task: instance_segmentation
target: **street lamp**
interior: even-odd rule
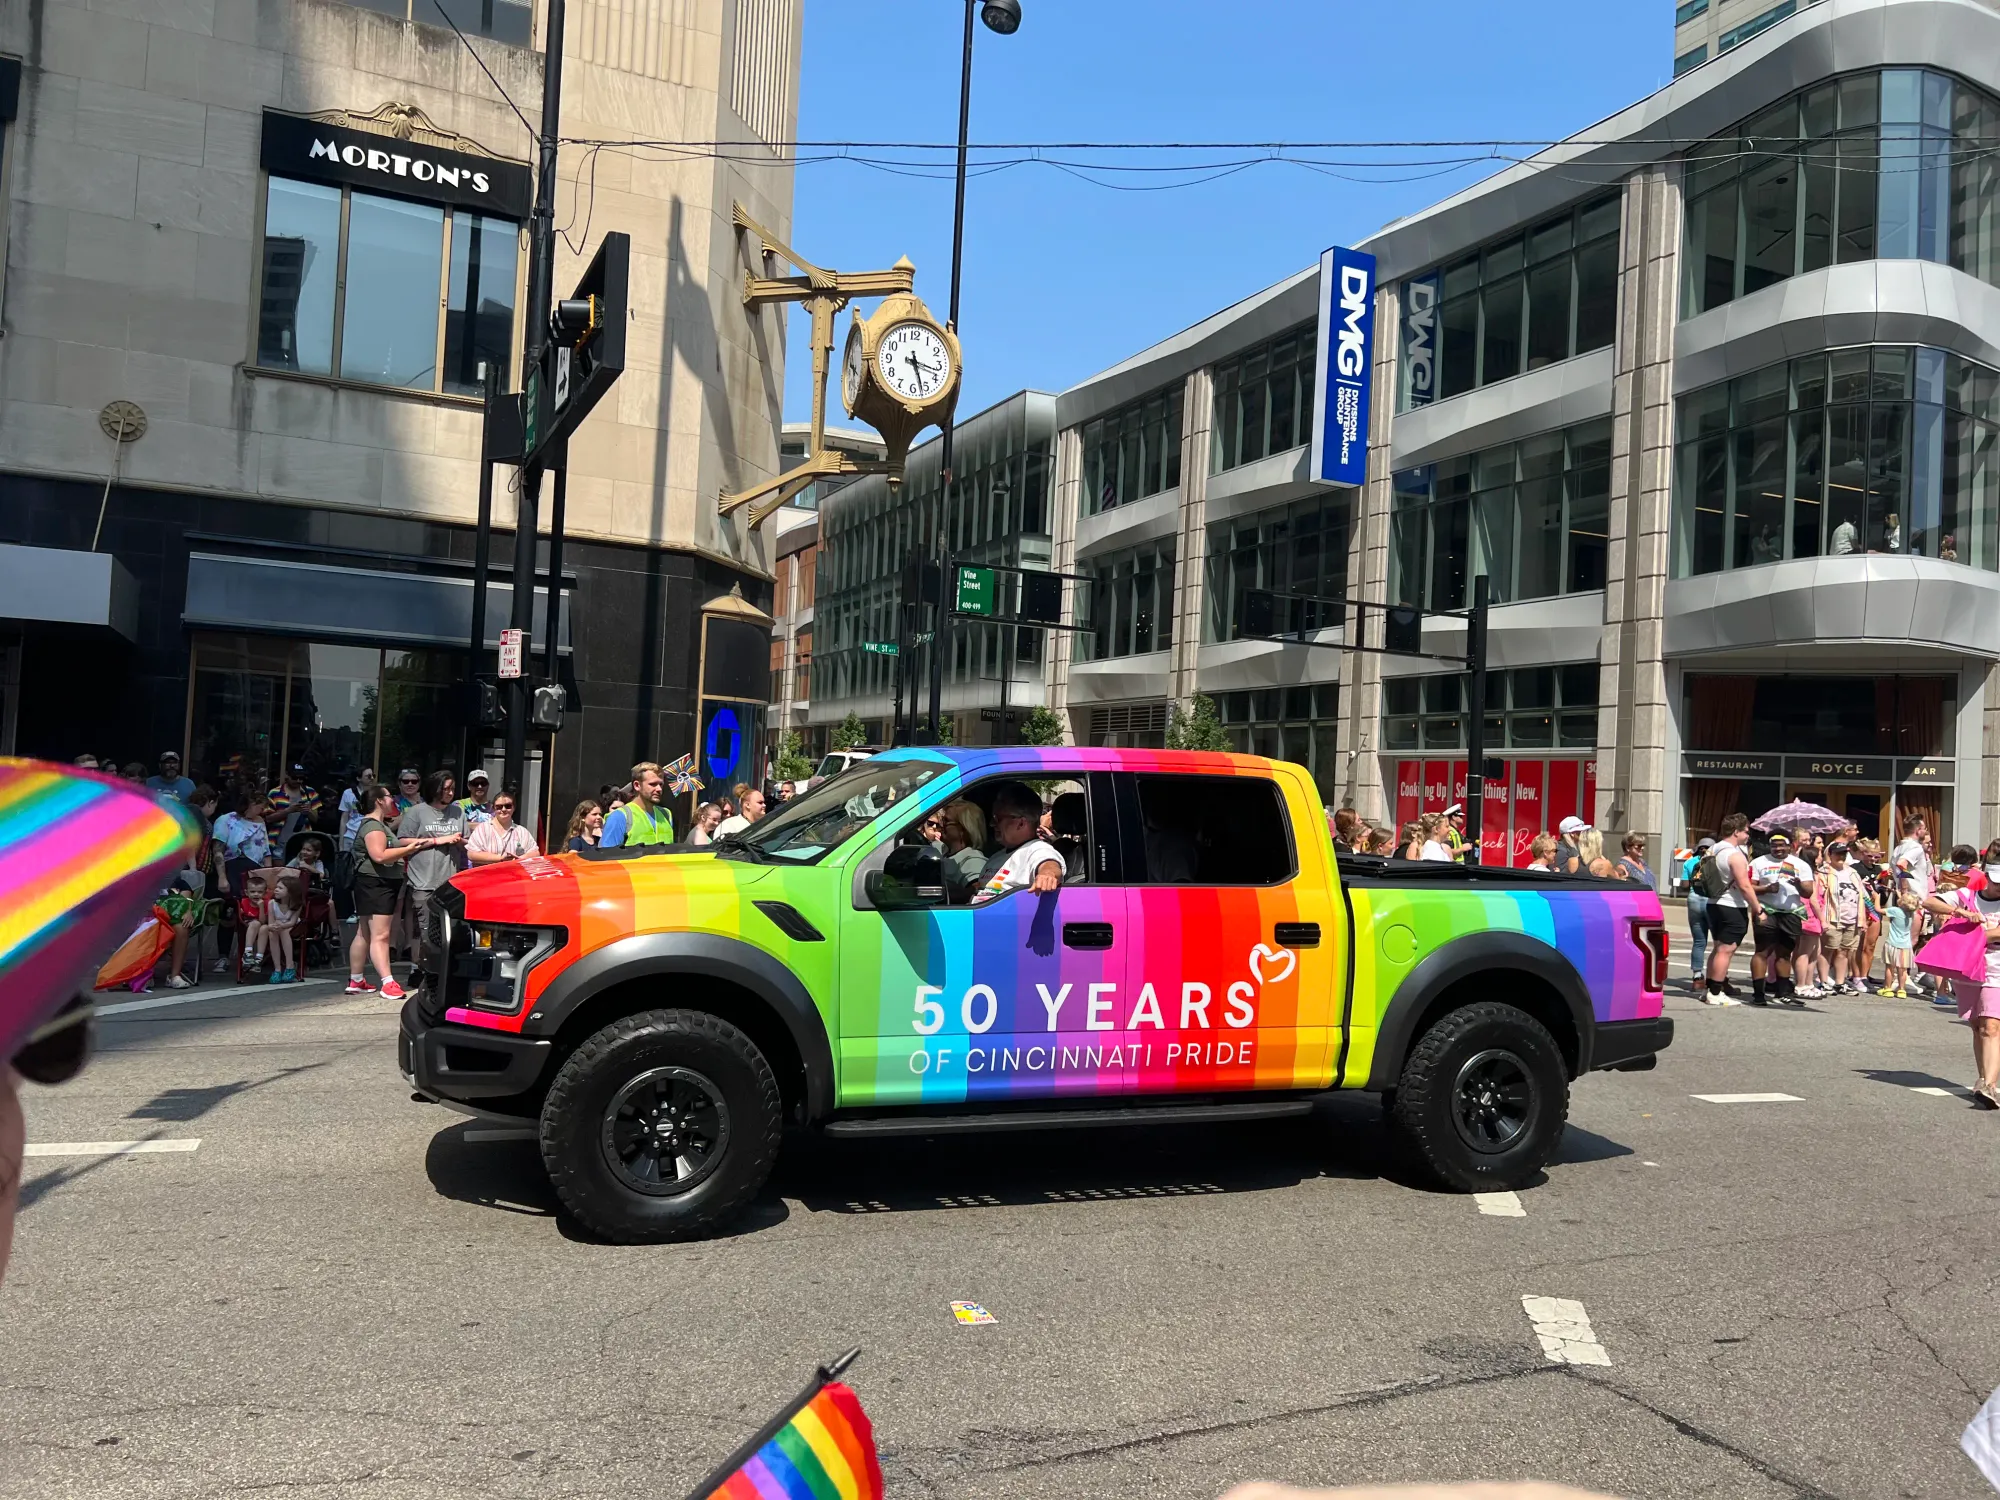
[[[969,132],[969,102],[973,54],[975,7],[987,29],[1004,36],[1015,34],[1022,20],[1020,0],[966,0],[963,38],[948,327],[957,332],[959,322],[963,236]],[[949,580],[941,580],[944,592],[936,609],[930,654],[930,686],[928,724],[933,744],[939,731],[944,652],[945,596],[950,592]],[[941,567],[944,559],[943,539],[948,499],[953,481],[955,411],[943,428],[940,483],[932,539],[933,558]]]

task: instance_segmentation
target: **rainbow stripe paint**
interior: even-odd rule
[[[21,759],[0,758],[0,972],[8,1018],[22,1017],[21,1032],[81,988],[104,957],[123,940],[175,867],[194,849],[200,831],[192,814],[114,779]],[[17,1037],[0,1034],[0,1045],[11,1046]]]
[[[871,1425],[852,1389],[835,1381],[822,1387],[788,1422],[711,1495],[729,1500],[881,1500],[883,1483]]]
[[[1500,929],[1527,934],[1577,969],[1600,1021],[1659,1015],[1662,996],[1643,991],[1643,955],[1630,934],[1630,919],[1660,914],[1652,892],[1608,888],[1353,888],[1353,1007],[1347,1008],[1350,928],[1317,790],[1302,767],[1247,756],[1068,748],[890,752],[893,757],[941,762],[941,775],[816,865],[757,865],[696,854],[614,862],[535,858],[460,875],[475,918],[566,926],[571,943],[529,977],[531,1001],[575,959],[629,933],[694,930],[742,940],[787,965],[816,1000],[836,1061],[838,1106],[945,1104],[974,1100],[1324,1088],[1366,1081],[1376,1032],[1398,986],[1419,960],[1457,935]],[[1253,776],[1276,783],[1294,831],[1297,867],[1293,880],[1271,887],[1066,886],[1046,898],[1021,891],[989,906],[882,912],[853,907],[854,862],[926,810],[993,774],[1051,780],[1098,771]],[[805,915],[826,941],[794,941],[752,903],[781,900]],[[1113,944],[1093,950],[1064,942],[1065,927],[1108,924]],[[1278,945],[1279,925],[1317,924],[1318,944]],[[523,1018],[453,1010],[448,1019],[512,1030]]]

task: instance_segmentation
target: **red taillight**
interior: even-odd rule
[[[1644,988],[1648,993],[1664,991],[1667,970],[1668,938],[1664,922],[1656,919],[1634,919],[1631,925],[1631,937],[1644,956]]]

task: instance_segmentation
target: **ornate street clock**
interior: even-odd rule
[[[848,413],[875,428],[884,438],[891,474],[899,473],[913,439],[927,427],[951,422],[961,381],[961,349],[953,332],[938,321],[912,292],[887,296],[870,318],[856,314],[849,332],[843,366],[843,397]]]

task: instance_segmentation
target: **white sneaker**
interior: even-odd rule
[[[1712,1007],[1726,1007],[1739,1006],[1741,1002],[1728,996],[1712,994],[1703,997],[1700,1003]]]
[[[184,990],[195,987],[192,981],[188,980],[183,974],[176,972],[168,977],[165,984],[169,989]]]

